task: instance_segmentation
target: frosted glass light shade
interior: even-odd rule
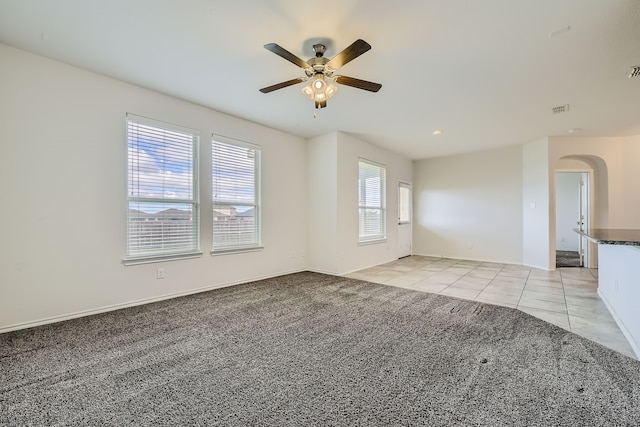
[[[313,99],[316,105],[321,104],[326,105],[326,100],[334,96],[338,88],[330,82],[326,81],[323,74],[318,73],[314,75],[309,84],[308,84],[301,89],[306,98]]]

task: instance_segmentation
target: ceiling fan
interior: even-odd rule
[[[314,44],[313,49],[316,56],[305,61],[275,43],[271,43],[264,45],[266,49],[287,60],[304,70],[306,76],[290,80],[260,89],[261,93],[267,93],[303,82],[309,81],[309,84],[302,88],[303,94],[314,101],[316,110],[327,106],[327,100],[337,93],[337,88],[333,83],[349,86],[373,92],[378,92],[382,86],[381,84],[341,75],[334,75],[335,71],[349,62],[368,51],[372,48],[366,41],[358,39],[333,58],[329,59],[323,56],[327,47],[323,44]]]

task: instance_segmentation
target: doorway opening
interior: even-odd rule
[[[581,267],[589,265],[589,247],[584,238],[575,231],[578,230],[583,231],[590,227],[590,173],[582,171],[574,172],[556,172],[556,267]]]
[[[397,209],[398,219],[398,247],[399,251],[398,258],[403,258],[412,255],[412,184],[407,182],[399,181],[398,184],[398,205]]]

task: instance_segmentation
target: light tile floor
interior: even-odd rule
[[[413,256],[351,273],[348,277],[384,284],[515,308],[599,343],[635,359],[634,352],[597,294],[597,271],[583,268],[559,268],[555,272],[515,265],[419,256]]]

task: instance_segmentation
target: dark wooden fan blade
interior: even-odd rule
[[[297,78],[291,80],[280,83],[260,89],[260,92],[265,93],[267,93],[280,89],[308,80],[304,78]]]
[[[336,70],[371,49],[371,46],[365,41],[361,39],[358,39],[328,62],[326,65],[327,66],[334,70]]]
[[[381,89],[382,85],[381,84],[363,80],[351,77],[343,76],[337,76],[333,78],[336,83],[345,85],[365,90],[372,92],[377,92]]]
[[[306,69],[310,67],[310,66],[307,62],[288,51],[275,43],[264,44],[264,48],[272,52],[298,66],[301,68]]]

